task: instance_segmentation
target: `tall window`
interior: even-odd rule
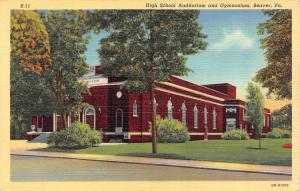
[[[207,124],[207,116],[208,112],[206,107],[205,105],[204,112],[204,124]]]
[[[196,105],[195,105],[193,110],[194,112],[194,128],[198,128],[198,109]]]
[[[83,118],[83,122],[89,124],[91,128],[95,128],[96,126],[96,114],[94,106],[90,105],[89,105],[84,109],[83,116],[84,114]]]
[[[133,107],[133,117],[137,117],[137,105],[136,100],[134,100]]]
[[[168,119],[172,119],[173,118],[172,114],[173,106],[171,101],[171,97],[168,101],[167,105],[168,113]]]
[[[217,127],[217,121],[215,120],[217,120],[216,116],[217,118],[217,114],[215,109],[214,107],[213,114],[213,129],[216,129]]]
[[[187,126],[186,125],[186,113],[187,109],[185,104],[183,101],[181,109],[182,111],[182,121],[183,125]]]
[[[118,108],[116,111],[116,127],[123,127],[123,113],[122,109]]]

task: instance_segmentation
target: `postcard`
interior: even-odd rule
[[[83,0],[66,1],[4,1],[0,1],[1,36],[1,116],[0,151],[1,161],[0,190],[155,190],[300,190],[299,125],[299,67],[299,16],[300,2],[296,0],[284,1],[155,1]]]

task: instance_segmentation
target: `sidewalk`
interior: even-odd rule
[[[128,163],[141,164],[155,165],[170,166],[182,167],[195,168],[209,169],[220,170],[237,171],[248,172],[267,173],[276,174],[291,175],[292,171],[292,167],[287,166],[257,165],[253,164],[228,163],[222,162],[195,161],[191,160],[164,159],[158,158],[135,157],[119,156],[98,155],[90,154],[79,154],[71,153],[53,152],[31,151],[34,149],[42,148],[46,148],[48,144],[40,143],[28,143],[25,141],[11,141],[11,154],[14,155],[37,156],[44,157],[65,158],[85,160],[103,161],[114,162]]]

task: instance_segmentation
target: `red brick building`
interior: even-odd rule
[[[236,98],[236,87],[228,83],[218,84],[200,85],[172,76],[168,82],[161,82],[156,84],[155,97],[157,113],[164,118],[173,118],[182,121],[187,127],[190,134],[191,140],[199,140],[204,139],[205,127],[207,127],[208,139],[219,139],[224,132],[234,129],[246,129],[250,135],[254,136],[254,130],[249,122],[244,121],[244,112],[245,102]],[[84,95],[82,100],[88,104],[77,116],[68,117],[68,124],[76,120],[87,123],[93,128],[97,130],[102,130],[106,139],[115,138],[119,138],[129,142],[142,142],[151,140],[151,135],[149,130],[150,112],[150,101],[148,93],[130,93],[123,88],[126,79],[110,77],[108,78],[103,77],[100,66],[91,67],[90,73],[80,80],[87,80],[91,95]],[[62,117],[54,113],[52,116],[33,117],[32,121],[37,131],[44,132],[50,132],[58,130],[62,128]],[[265,118],[263,130],[263,135],[270,131],[270,110],[265,108]]]

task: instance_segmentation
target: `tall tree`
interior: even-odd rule
[[[43,22],[39,14],[33,11],[16,10],[12,11],[11,20],[11,54],[13,57],[13,61],[16,62],[17,66],[24,71],[33,71],[38,74],[40,74],[42,70],[46,68],[51,64],[50,51],[50,47],[49,43],[48,34],[45,27]]]
[[[251,122],[255,129],[255,134],[257,140],[258,138],[259,142],[259,147],[261,150],[261,131],[263,126],[264,116],[264,98],[259,86],[254,84],[254,83],[249,82],[247,88],[247,101],[245,109],[245,118],[246,120]]]
[[[286,98],[288,99],[292,99],[292,86],[291,82],[292,78],[292,52],[291,48],[292,32],[292,14],[291,10],[282,9],[280,10],[267,10],[262,12],[267,16],[268,16],[268,20],[264,23],[259,24],[258,29],[258,34],[266,36],[261,40],[261,46],[265,51],[265,57],[267,62],[267,66],[258,71],[255,80],[263,85],[261,86],[268,88],[268,94],[275,94],[278,99]]]
[[[127,79],[125,87],[129,92],[142,92],[147,91],[150,96],[151,109],[152,141],[152,152],[157,154],[157,147],[156,112],[156,106],[153,104],[155,96],[154,92],[155,86],[155,82],[164,81],[168,80],[170,75],[176,75],[181,76],[185,74],[189,71],[185,64],[188,55],[196,53],[206,48],[205,35],[201,32],[201,28],[197,20],[199,15],[199,11],[163,10],[156,11],[152,10],[148,11],[131,11],[124,10],[120,11],[111,11],[104,14],[107,21],[113,29],[109,36],[101,40],[101,47],[99,50],[102,68],[107,76],[126,77]]]
[[[88,42],[88,37],[87,33],[90,29],[87,23],[87,18],[85,12],[74,10],[62,10],[58,11],[52,11],[44,13],[44,20],[49,36],[52,64],[46,71],[44,74],[45,78],[56,98],[57,107],[55,111],[63,116],[63,124],[65,128],[67,124],[67,116],[78,110],[82,105],[82,99],[81,94],[87,90],[86,84],[82,82],[78,81],[78,79],[88,72],[88,66],[83,55],[86,50],[86,46]]]
[[[32,11],[14,10],[11,15],[11,52],[10,75],[10,92],[11,98],[10,102],[11,114],[11,138],[19,138],[24,137],[26,132],[30,129],[32,115],[40,115],[47,114],[51,111],[45,108],[46,103],[51,105],[52,94],[48,90],[41,76],[42,72],[51,64],[49,39],[48,38],[48,34],[42,20],[37,12]]]

